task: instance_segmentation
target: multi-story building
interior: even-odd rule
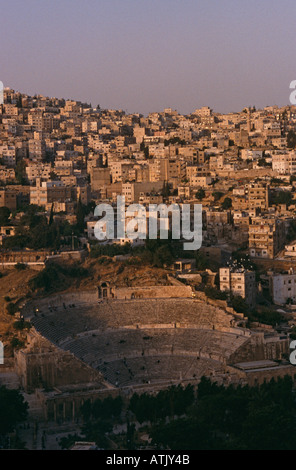
[[[249,248],[250,256],[254,257],[267,258],[272,259],[284,248],[285,240],[285,221],[275,217],[257,217],[251,218],[251,223],[249,227]]]
[[[17,194],[15,190],[8,188],[3,188],[1,189],[0,190],[0,207],[6,207],[10,209],[12,211],[16,210],[17,206]]]
[[[279,305],[283,305],[288,302],[295,303],[296,299],[296,272],[295,274],[292,268],[289,272],[285,273],[278,273],[270,275],[269,280],[270,293],[272,297],[274,304]]]
[[[30,183],[34,183],[35,182],[37,178],[42,178],[40,179],[46,180],[50,178],[50,174],[52,170],[51,164],[41,163],[35,163],[35,164],[30,162],[26,168],[26,173],[27,179]]]
[[[291,175],[296,173],[296,154],[295,150],[287,153],[277,153],[273,155],[272,156],[272,169],[280,174],[285,175]]]
[[[8,183],[6,182],[11,181],[15,180],[15,170],[12,168],[7,168],[4,166],[0,165],[0,181],[4,183]]]
[[[269,206],[270,191],[269,186],[268,184],[254,183],[253,183],[249,185],[248,190],[248,200],[249,206],[250,208],[254,208],[267,209]]]
[[[263,157],[263,151],[247,149],[242,149],[241,152],[241,158],[244,160],[257,160]]]
[[[240,296],[245,299],[248,304],[252,307],[254,307],[256,303],[256,284],[255,273],[244,268],[232,267],[224,267],[219,269],[220,290],[224,292],[228,292],[236,296]]]
[[[92,190],[97,191],[95,190],[100,190],[106,185],[110,184],[111,182],[111,173],[110,168],[101,168],[93,167],[90,172],[91,186]]]
[[[71,192],[71,188],[66,186],[60,181],[51,181],[41,182],[41,178],[36,178],[36,186],[30,188],[30,204],[34,204],[40,206],[48,207],[50,205],[55,202],[64,202],[71,199],[72,194]]]
[[[0,147],[0,156],[2,160],[3,164],[9,167],[15,167],[16,163],[16,149],[14,145],[2,145],[4,146]]]
[[[191,186],[196,188],[199,187],[203,188],[207,187],[212,184],[213,179],[211,175],[209,174],[197,174],[195,175],[190,177],[190,184]]]
[[[45,143],[43,139],[30,139],[29,142],[29,158],[34,161],[41,161],[45,159],[46,153],[46,147]]]

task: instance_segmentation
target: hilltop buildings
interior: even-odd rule
[[[220,114],[207,107],[197,109],[188,115],[182,115],[170,108],[144,116],[140,114],[127,114],[123,111],[94,108],[87,103],[37,95],[31,97],[6,87],[4,91],[4,104],[0,106],[0,207],[6,206],[11,212],[9,223],[13,230],[9,233],[17,233],[21,218],[15,217],[16,211],[25,211],[29,204],[45,212],[48,221],[51,213],[59,220],[75,224],[79,218],[80,236],[77,243],[85,244],[85,239],[95,244],[93,207],[102,202],[114,204],[118,195],[125,196],[126,204],[139,203],[145,206],[152,204],[203,204],[203,247],[207,253],[243,250],[255,260],[275,260],[280,256],[293,260],[293,242],[296,238],[293,223],[296,208],[295,201],[296,158],[295,149],[288,147],[288,135],[296,131],[295,106],[270,107],[259,110],[248,108],[236,113]],[[223,284],[222,289],[238,291],[234,286],[235,272],[228,276],[230,285]],[[1,231],[5,233],[8,221],[4,219]],[[244,287],[240,290],[244,298],[248,297]],[[9,243],[13,245],[13,235]]]

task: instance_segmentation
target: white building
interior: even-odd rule
[[[285,153],[276,154],[272,155],[272,170],[277,172],[280,174],[284,175],[288,174],[288,175],[296,173],[296,152],[292,151],[291,152]]]
[[[296,273],[293,272],[292,268],[288,273],[284,274],[274,274],[270,276],[270,292],[272,296],[273,302],[277,305],[285,305],[289,300],[295,303],[296,301]]]
[[[263,151],[254,150],[248,149],[242,149],[241,152],[241,158],[244,160],[256,160],[261,159],[263,155]]]

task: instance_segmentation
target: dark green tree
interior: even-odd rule
[[[13,431],[18,423],[25,421],[27,417],[28,404],[24,400],[23,395],[17,390],[8,390],[5,386],[1,386],[0,389],[0,436],[4,436],[9,433]]]
[[[231,208],[232,206],[232,199],[228,197],[226,197],[221,205],[221,206],[223,210],[227,210]]]
[[[0,226],[4,226],[8,224],[9,222],[9,218],[11,214],[11,213],[10,209],[4,206],[5,207],[0,207]]]
[[[165,198],[169,197],[171,193],[169,183],[166,181],[164,181],[161,194]]]
[[[16,165],[15,172],[15,178],[18,184],[24,185],[27,181],[26,178],[26,174],[25,169],[26,171],[26,165],[24,161],[23,160],[19,160]]]
[[[80,197],[77,204],[76,213],[77,222],[76,225],[80,233],[82,233],[84,230],[85,224],[84,220],[85,214],[82,202]]]
[[[196,195],[195,195],[198,200],[202,200],[205,196],[205,194],[206,194],[204,189],[200,188],[196,193]]]
[[[296,146],[296,133],[292,130],[291,129],[288,133],[287,138],[287,147],[290,148],[294,149]]]
[[[212,193],[212,195],[214,198],[215,202],[216,202],[221,199],[221,198],[223,195],[223,193],[218,191],[216,191]]]
[[[51,226],[53,222],[54,209],[54,205],[52,202],[51,208],[49,220],[49,226]]]
[[[291,204],[292,200],[292,193],[289,191],[277,191],[274,198],[274,202],[276,205],[280,204],[284,204],[288,206]]]

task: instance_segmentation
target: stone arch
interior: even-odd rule
[[[114,298],[114,294],[113,289],[108,281],[102,281],[98,286],[98,297],[99,299],[103,299]]]

